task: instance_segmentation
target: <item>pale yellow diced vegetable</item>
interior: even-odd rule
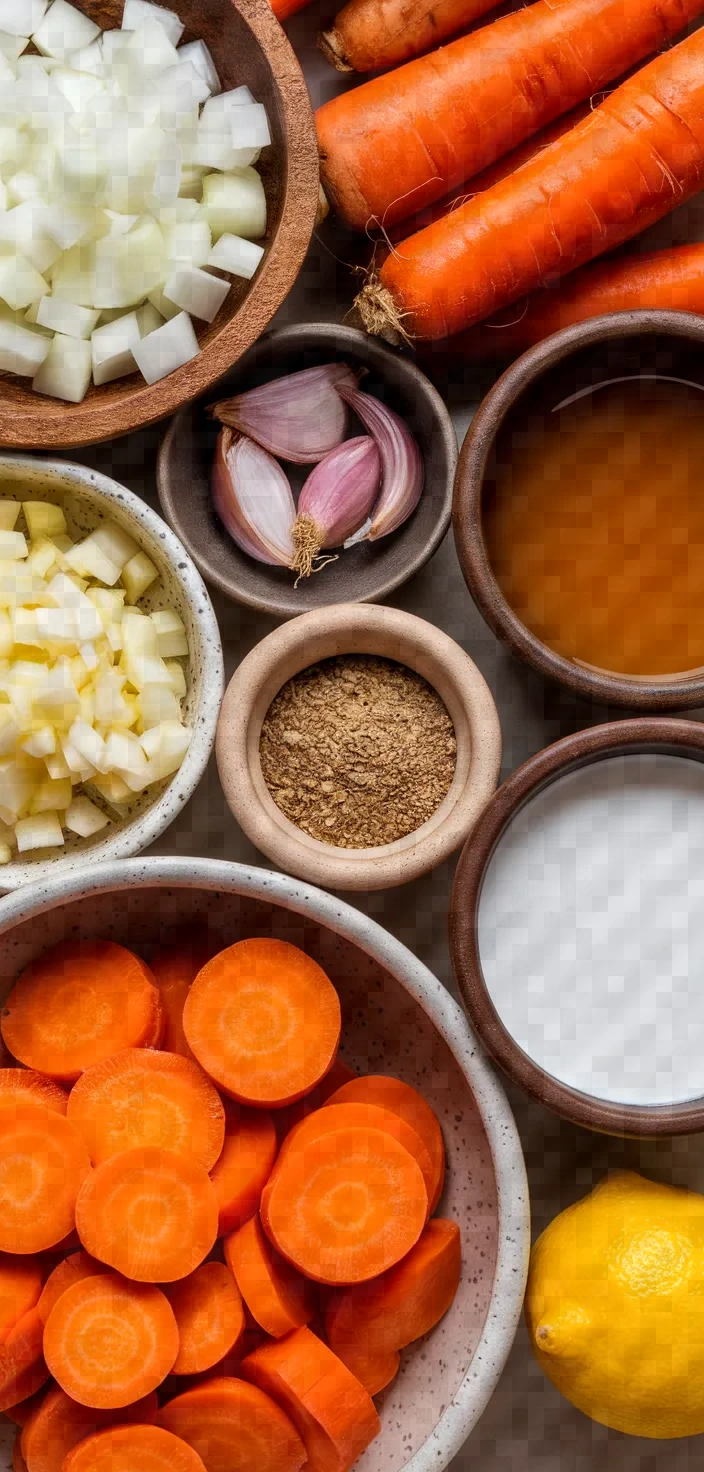
[[[8,703],[2,703],[0,707],[0,757],[4,757],[13,753],[21,735],[19,726],[13,706]]]
[[[89,780],[95,773],[95,769],[91,763],[83,758],[71,741],[67,733],[61,733],[59,739],[62,753],[74,783]]]
[[[119,580],[121,569],[106,556],[92,534],[83,541],[75,545],[66,555],[66,562],[71,570],[82,578],[95,578],[111,587]]]
[[[91,785],[103,799],[112,805],[119,806],[131,801],[134,795],[123,779],[115,773],[111,773],[105,776],[96,776],[92,781]]]
[[[147,784],[149,768],[146,756],[138,738],[129,731],[112,729],[106,740],[107,760],[107,771],[115,772],[122,777],[132,792],[141,791]]]
[[[30,537],[33,541],[42,538],[53,538],[67,534],[67,526],[65,516],[62,508],[47,502],[24,501],[23,509]]]
[[[23,819],[17,822],[15,829],[17,841],[18,851],[22,853],[44,848],[63,846],[65,841],[58,813],[54,811]]]
[[[19,759],[13,756],[0,758],[0,816],[4,822],[11,824],[15,823],[23,810],[29,806],[37,784],[34,769],[26,765]]]
[[[104,828],[108,824],[109,820],[103,812],[85,796],[78,796],[72,801],[65,814],[65,825],[68,830],[82,837],[90,837]]]
[[[45,579],[52,568],[57,562],[58,553],[54,544],[48,538],[40,538],[32,543],[26,565],[38,576]]]
[[[62,779],[56,779],[48,778],[40,783],[30,803],[30,815],[36,815],[50,810],[65,811],[73,800],[73,790],[70,776]]]
[[[18,645],[43,647],[44,641],[39,631],[38,616],[40,612],[44,614],[49,610],[21,607],[15,609],[12,614],[11,623],[14,644]]]
[[[65,759],[61,750],[57,750],[52,756],[45,758],[45,767],[51,781],[68,781],[71,786],[72,773]]]
[[[72,675],[69,661],[62,659],[47,671],[43,686],[38,690],[35,704],[37,717],[67,728],[80,713],[80,700]]]
[[[179,702],[172,689],[159,685],[148,685],[142,691],[140,697],[141,720],[144,730],[160,725],[166,721],[180,721],[180,707]]]
[[[139,552],[122,569],[121,579],[126,590],[127,602],[131,605],[135,605],[147,589],[159,576],[158,570],[145,553]]]
[[[158,642],[158,652],[163,659],[177,657],[188,656],[189,650],[185,628],[180,616],[172,609],[153,612],[151,618],[157,630]]]
[[[151,729],[142,738],[143,747],[146,742],[150,752],[149,763],[152,775],[150,780],[160,780],[173,774],[181,765],[189,749],[191,738],[190,730],[177,721],[169,721]]]
[[[103,739],[100,735],[87,720],[80,716],[72,725],[68,734],[68,740],[84,763],[88,764],[95,770],[106,774],[110,769],[110,765],[107,760],[106,745]],[[71,760],[64,746],[64,753],[70,766]]]
[[[18,501],[0,498],[0,530],[5,531],[13,531],[17,522],[21,508],[21,503]]]
[[[186,698],[187,688],[184,669],[177,659],[167,660],[165,662],[170,675],[172,692],[180,699]]]
[[[4,609],[0,609],[0,658],[7,658],[11,653],[14,642],[14,635],[12,623],[10,616]]]
[[[33,757],[42,758],[53,755],[56,750],[56,735],[53,727],[47,724],[22,739],[19,744],[21,748]]]
[[[12,860],[12,850],[9,845],[3,842],[0,842],[0,865],[8,865]]]
[[[7,561],[15,561],[25,559],[28,555],[29,548],[24,534],[20,532],[0,530],[0,560]]]

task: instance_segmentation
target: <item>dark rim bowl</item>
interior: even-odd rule
[[[574,733],[530,758],[508,778],[489,802],[462,851],[455,876],[450,911],[450,943],[453,969],[469,1018],[489,1054],[526,1093],[571,1123],[604,1133],[633,1136],[663,1136],[695,1133],[704,1130],[704,1097],[671,1105],[626,1105],[598,1099],[557,1080],[525,1053],[499,1018],[484,979],[479,952],[477,925],[482,888],[489,861],[506,829],[526,803],[555,780],[595,762],[627,753],[653,752],[692,758],[704,763],[704,725],[690,720],[643,717],[606,724]]]
[[[158,462],[158,489],[163,515],[186,546],[205,579],[235,601],[282,619],[337,603],[376,602],[389,595],[423,567],[445,537],[450,521],[457,446],[454,428],[440,395],[415,365],[358,330],[333,324],[303,324],[270,331],[213,391],[177,415],[165,435]],[[382,398],[402,416],[418,440],[425,464],[425,484],[421,501],[412,516],[397,532],[373,544],[366,542],[344,552],[339,559],[294,588],[294,576],[289,570],[260,564],[239,549],[215,516],[210,495],[211,464],[220,427],[205,414],[208,405],[291,372],[339,359],[367,371],[361,387]],[[294,483],[300,486],[313,466],[288,467]]]
[[[490,564],[483,533],[481,503],[484,481],[495,440],[504,420],[521,396],[552,368],[564,363],[566,394],[571,391],[572,379],[587,384],[619,373],[655,370],[665,373],[673,355],[685,358],[687,343],[694,363],[701,359],[704,342],[704,320],[692,314],[666,311],[636,311],[611,314],[572,325],[550,336],[517,359],[499,379],[482,402],[465,439],[459,459],[453,505],[453,530],[461,568],[472,598],[495,634],[520,658],[544,676],[593,701],[643,711],[656,711],[691,708],[704,703],[704,669],[658,677],[636,677],[592,668],[570,661],[547,646],[522,623],[503,595]],[[698,375],[704,386],[704,374],[700,366],[693,366],[689,376]]]

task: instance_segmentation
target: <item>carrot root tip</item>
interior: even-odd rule
[[[328,216],[330,212],[330,205],[324,189],[321,182],[319,186],[319,195],[318,208],[316,216],[316,227],[320,226]]]
[[[318,47],[324,57],[339,73],[352,73],[354,69],[339,48],[339,41],[335,29],[327,32],[321,32],[318,36]]]
[[[354,306],[366,331],[372,335],[379,336],[394,346],[411,343],[411,338],[403,324],[403,318],[407,314],[400,311],[390,291],[376,278],[372,277],[364,286],[355,298]]]

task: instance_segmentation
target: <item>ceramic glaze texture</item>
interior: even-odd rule
[[[159,577],[137,605],[148,612],[163,608],[175,608],[185,624],[191,657],[184,664],[187,692],[183,706],[184,718],[193,730],[192,744],[179,770],[173,777],[141,793],[125,806],[121,817],[111,810],[112,824],[89,840],[67,834],[65,847],[46,856],[46,852],[0,867],[0,893],[57,872],[70,873],[86,862],[128,857],[142,850],[166,829],[195,790],[206,767],[212,750],[224,683],[222,648],[216,617],[203,581],[178,540],[152,508],[120,484],[92,470],[69,463],[11,454],[0,455],[0,498],[48,500],[64,508],[70,536],[78,540],[108,520],[113,520],[130,534],[159,570]]]
[[[100,936],[128,944],[149,958],[150,948],[176,940],[190,924],[206,922],[212,940],[224,945],[249,935],[271,935],[301,946],[323,966],[338,989],[343,1007],[343,1057],[359,1073],[371,1070],[395,1074],[424,1092],[441,1119],[448,1155],[448,1175],[439,1211],[460,1223],[463,1246],[463,1273],[453,1308],[431,1334],[405,1352],[399,1379],[378,1399],[383,1431],[356,1465],[359,1472],[436,1472],[447,1466],[483,1410],[511,1346],[521,1308],[529,1239],[528,1205],[523,1160],[513,1119],[502,1091],[478,1050],[460,1009],[436,979],[402,946],[372,921],[325,893],[261,870],[203,860],[145,859],[84,871],[74,884],[37,885],[31,892],[0,902],[0,973],[6,993],[21,969],[42,949],[65,938]]]

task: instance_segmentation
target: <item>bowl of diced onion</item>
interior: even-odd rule
[[[223,688],[223,659],[216,617],[201,577],[176,537],[144,502],[108,477],[78,465],[19,455],[0,454],[0,892],[95,860],[123,858],[140,852],[163,832],[193,793],[211,755]]]
[[[168,415],[216,382],[255,341],[287,294],[303,261],[315,220],[319,186],[314,123],[302,73],[267,0],[171,0],[174,8],[139,0],[0,0],[0,444],[44,449],[89,443],[124,433]]]

